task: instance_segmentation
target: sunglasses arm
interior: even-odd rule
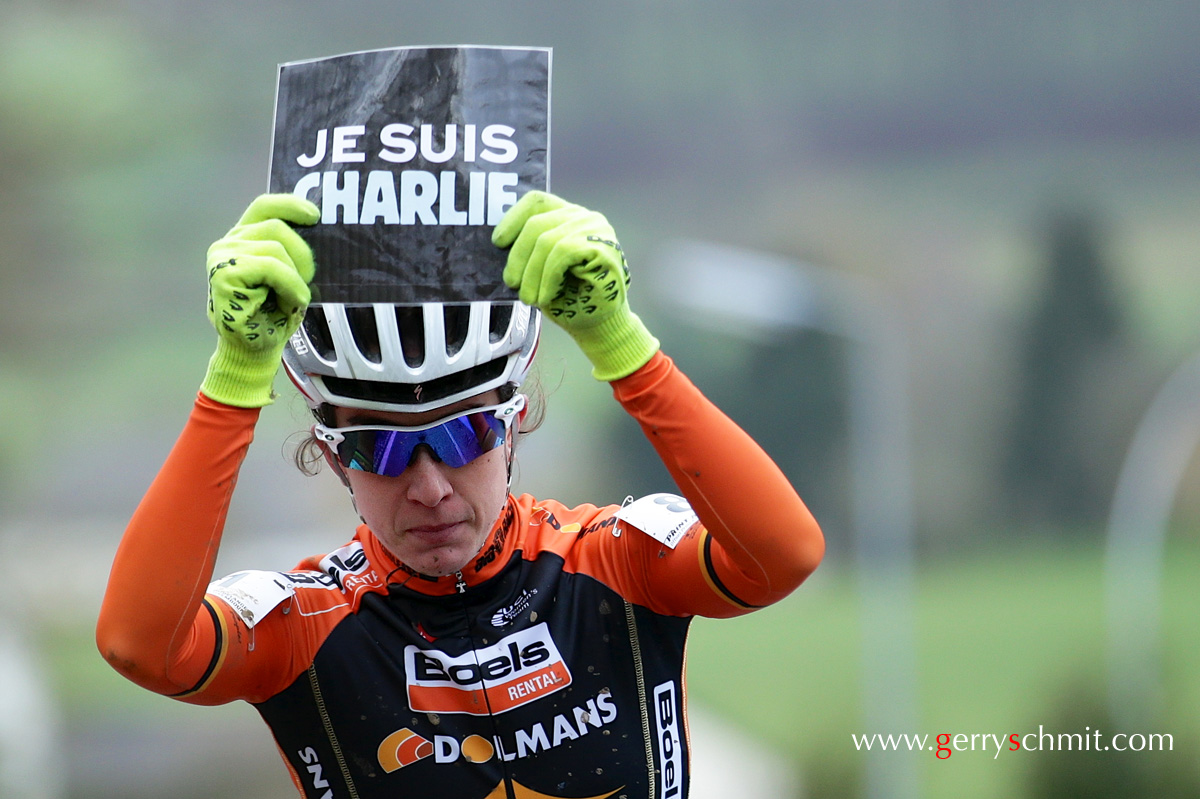
[[[353,498],[353,491],[348,478],[336,454],[336,447],[345,439],[340,432],[326,428],[318,423],[311,427],[311,432],[327,464],[331,467],[345,487],[349,490]]]

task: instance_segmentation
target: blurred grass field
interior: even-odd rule
[[[930,752],[869,753],[856,751],[850,734],[895,733],[985,733],[1082,732],[1084,725],[1110,732],[1171,733],[1175,750],[1159,754],[1128,752],[1108,758],[1112,767],[1171,771],[1198,785],[1194,755],[1200,724],[1200,634],[1200,599],[1192,577],[1200,568],[1200,544],[1176,534],[1165,563],[1163,641],[1167,715],[1150,730],[1115,730],[1103,715],[1104,643],[1102,552],[1097,546],[1047,545],[1027,539],[1001,551],[928,558],[919,569],[916,583],[918,728],[913,730],[866,730],[861,709],[859,600],[852,573],[830,562],[785,602],[743,618],[725,621],[696,620],[687,654],[689,697],[761,738],[763,746],[798,764],[808,797],[860,796],[866,757],[919,758],[923,798],[1040,796],[1030,784],[1040,770],[1070,769],[1082,762],[1078,752],[958,752],[941,761]],[[248,707],[192,708],[157,697],[121,680],[95,653],[90,629],[66,623],[44,627],[39,641],[49,678],[60,702],[72,781],[69,797],[150,796],[168,788],[177,797],[284,797],[292,794],[267,732]],[[169,754],[164,738],[190,733],[187,756]],[[153,763],[155,758],[176,757],[177,763]],[[110,773],[97,780],[101,760]]]
[[[914,757],[922,761],[922,796],[988,798],[1028,796],[1032,770],[1081,757],[1071,752],[994,752],[959,752],[939,761],[932,752],[868,753],[854,750],[850,733],[929,733],[987,733],[1002,734],[1036,732],[1083,732],[1084,723],[1106,732],[1168,732],[1174,736],[1174,751],[1159,756],[1132,752],[1119,757],[1187,769],[1193,768],[1200,704],[1200,673],[1193,667],[1200,657],[1200,598],[1193,580],[1200,563],[1200,548],[1190,541],[1171,547],[1164,577],[1164,674],[1169,713],[1156,730],[1115,730],[1101,718],[1104,680],[1103,555],[1098,547],[1047,546],[1027,541],[1005,551],[928,561],[919,570],[916,599],[918,698],[918,730],[866,730],[861,709],[859,605],[852,574],[836,568],[823,569],[785,603],[727,623],[700,619],[694,626],[689,649],[689,694],[760,735],[781,753],[799,762],[811,796],[853,796],[859,792],[866,757]]]

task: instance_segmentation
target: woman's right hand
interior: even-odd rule
[[[219,335],[217,346],[200,391],[211,399],[236,407],[260,407],[272,402],[272,386],[285,344],[301,323],[311,297],[308,285],[316,272],[311,249],[290,224],[313,225],[321,216],[316,204],[292,194],[263,194],[254,200],[233,228],[209,248],[207,259],[209,317]]]

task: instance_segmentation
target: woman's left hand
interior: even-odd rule
[[[593,365],[593,374],[598,380],[611,381],[630,375],[647,362],[659,348],[659,343],[629,306],[627,292],[630,281],[628,266],[613,229],[604,216],[545,192],[529,191],[508,211],[492,233],[495,246],[510,248],[503,276],[508,287],[518,290],[519,300],[538,308],[573,337]]]

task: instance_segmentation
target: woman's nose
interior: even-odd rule
[[[410,462],[403,473],[408,479],[406,494],[409,499],[429,507],[434,507],[453,492],[453,488],[445,472],[449,468],[435,458],[431,450],[425,446],[420,446],[414,453]]]

